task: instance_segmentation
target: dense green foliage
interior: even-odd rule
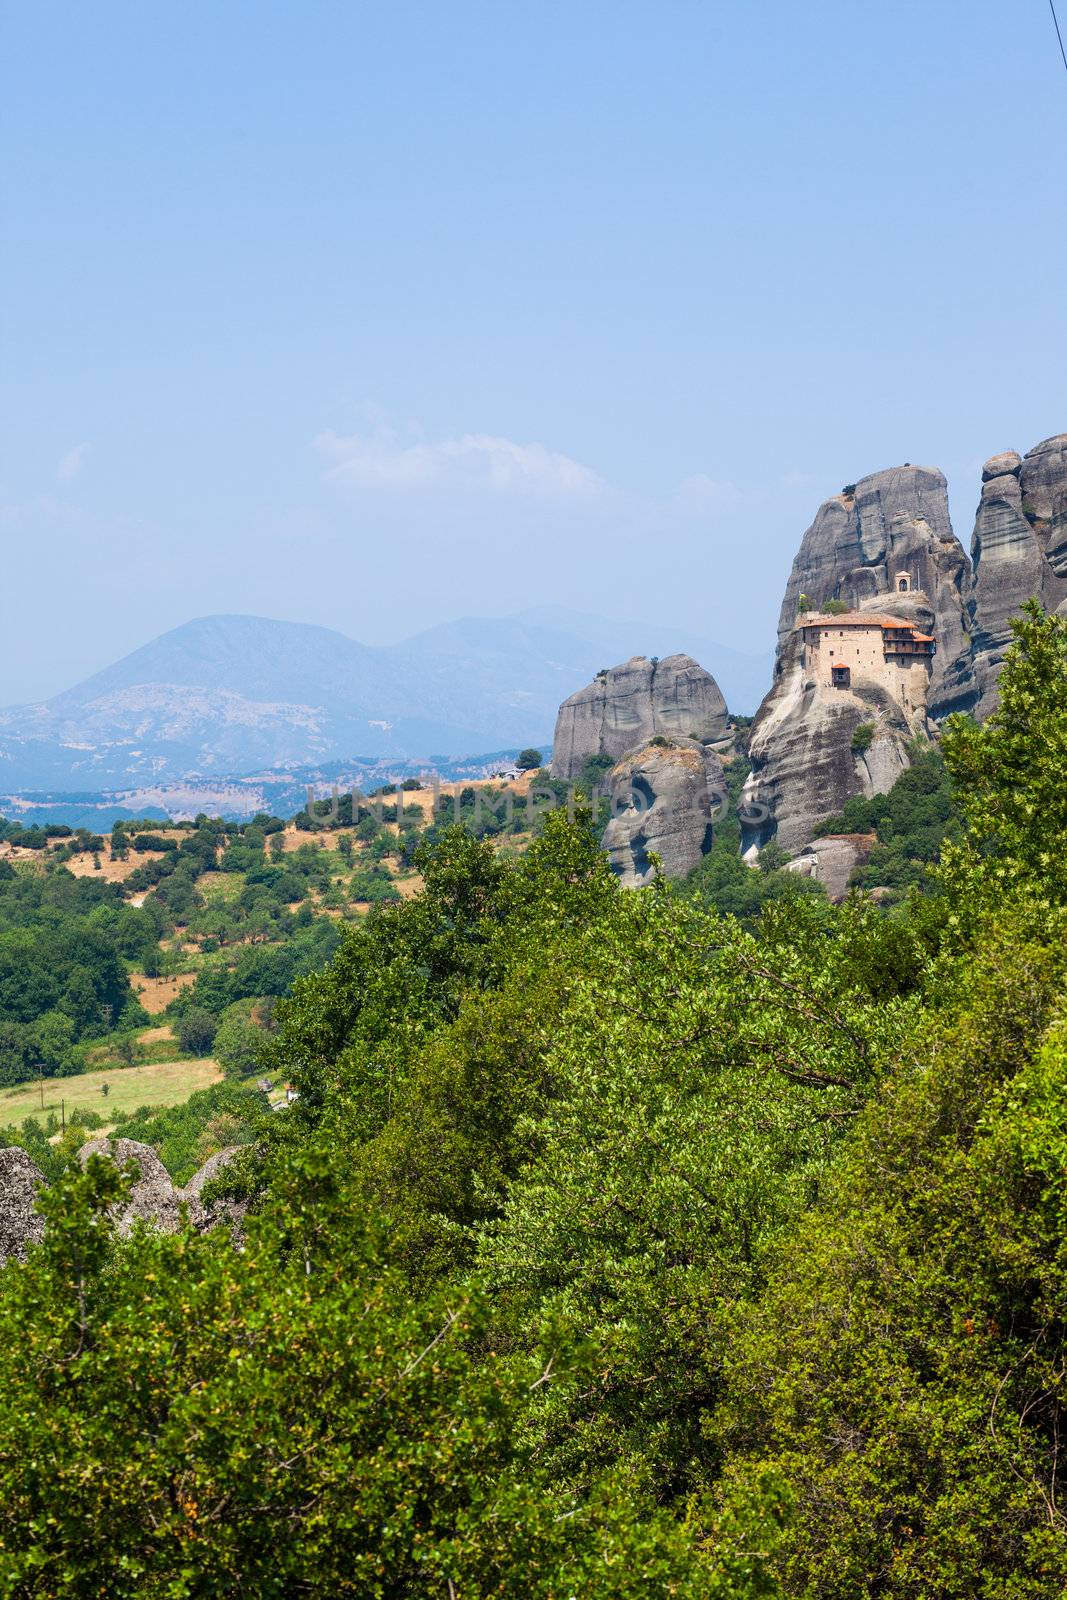
[[[124,959],[156,947],[157,927],[151,915],[124,905],[114,888],[62,872],[16,872],[5,862],[0,862],[0,1043],[0,1087],[16,1084],[43,1070],[52,1075],[79,1070],[78,1042],[142,1014],[129,984]]]
[[[816,828],[816,835],[876,833],[877,841],[866,863],[854,872],[852,882],[862,888],[886,887],[898,891],[930,884],[930,868],[939,861],[943,844],[960,836],[960,815],[954,802],[951,778],[940,753],[928,746],[912,750],[912,763],[886,794],[849,799],[839,815],[827,819]]]
[[[888,914],[861,895],[837,908],[792,884],[768,856],[762,894],[728,914],[728,876],[619,892],[587,816],[551,815],[526,854],[513,860],[456,826],[417,847],[424,892],[341,929],[331,963],[298,979],[254,1046],[300,1093],[291,1109],[256,1116],[248,1092],[227,1084],[154,1131],[188,1167],[210,1117],[232,1117],[255,1135],[228,1181],[251,1204],[242,1251],[226,1233],[114,1236],[106,1220],[120,1180],[103,1164],[65,1174],[48,1197],[46,1242],[0,1274],[0,1586],[18,1595],[487,1597],[688,1596],[724,1600],[1053,1600],[1067,1589],[1067,1536],[1059,1486],[1067,1296],[1067,800],[1067,624],[1032,613],[1020,624],[999,713],[983,729],[957,720],[911,784],[869,816],[884,848],[925,837],[932,878]],[[251,1010],[212,1006],[240,1053]]]

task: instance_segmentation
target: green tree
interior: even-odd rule
[[[0,1397],[0,1583],[11,1596],[51,1590],[135,1600],[156,1596],[325,1594],[382,1597],[421,1594],[626,1597],[671,1594],[682,1600],[739,1593],[727,1572],[718,1583],[710,1564],[677,1523],[606,1480],[564,1497],[545,1478],[517,1426],[537,1365],[487,1353],[481,1340],[482,1312],[475,1298],[453,1290],[414,1302],[404,1279],[380,1265],[373,1234],[357,1214],[315,1205],[315,1169],[291,1172],[286,1206],[251,1220],[240,1255],[211,1238],[140,1231],[116,1248],[105,1220],[124,1180],[96,1157],[85,1172],[70,1171],[45,1198],[47,1237],[28,1264],[8,1268],[0,1281],[0,1333],[7,1353]]]
[[[516,760],[516,765],[520,771],[528,771],[540,768],[542,764],[542,752],[532,747],[527,747],[520,752]]]
[[[238,1077],[247,1076],[257,1069],[269,1037],[249,1016],[228,1012],[215,1033],[213,1043],[215,1057],[227,1076]]]
[[[1004,909],[978,925],[970,959],[950,965],[900,1053],[909,1066],[858,1124],[855,1141],[824,1187],[820,1206],[771,1249],[771,1286],[736,1325],[728,1354],[724,1402],[708,1429],[709,1441],[727,1461],[725,1500],[772,1469],[783,1477],[794,1512],[777,1571],[786,1594],[841,1600],[911,1600],[918,1595],[1056,1600],[1067,1590],[1067,1535],[1057,1507],[1058,1442],[1067,1426],[1060,1373],[1067,1332],[1067,1185],[1067,1040],[1061,1027],[1042,1052],[1039,1042],[1061,1003],[1067,974],[1067,921],[1062,910],[1040,930],[1028,912]]]
[[[991,718],[981,727],[962,717],[949,718],[943,740],[945,760],[970,829],[970,850],[992,860],[982,869],[993,894],[1004,893],[1024,878],[1034,885],[1040,885],[1061,904],[1067,897],[1067,854],[1062,843],[1067,835],[1067,619],[1044,615],[1033,601],[1013,627],[1015,639],[999,681],[1000,703]]]
[[[945,741],[947,762],[968,829],[960,843],[946,846],[934,900],[910,905],[908,921],[935,951],[914,1023],[900,1038],[898,1070],[863,1114],[811,1213],[766,1250],[769,1287],[739,1318],[730,1348],[723,1402],[709,1423],[708,1438],[726,1464],[725,1502],[773,1467],[794,1510],[776,1568],[786,1594],[841,1600],[912,1600],[917,1594],[1051,1600],[1067,1588],[1067,1529],[1058,1505],[1059,1443],[1067,1426],[1060,1375],[1067,1336],[1067,1159],[1067,1046],[1062,1003],[1067,981],[1067,908],[1061,855],[1054,846],[1063,817],[1066,644],[1063,624],[1030,607],[1000,679],[1001,709],[982,730],[956,718]]]
[[[49,1075],[64,1075],[78,1070],[81,1063],[75,1047],[76,1029],[70,1018],[61,1011],[52,1011],[39,1018],[32,1026],[34,1053]]]
[[[210,1050],[215,1039],[218,1027],[217,1019],[207,1010],[194,1006],[183,1012],[178,1021],[177,1032],[179,1043],[182,1050],[200,1056],[206,1055]]]
[[[868,907],[848,907],[828,941],[829,909],[815,900],[779,906],[760,940],[665,893],[624,894],[589,935],[595,941],[552,1036],[543,1074],[559,1091],[527,1125],[538,1155],[513,1182],[505,1212],[485,1228],[479,1262],[502,1313],[501,1339],[523,1344],[553,1332],[564,1347],[592,1346],[598,1381],[577,1390],[545,1389],[537,1399],[540,1446],[566,1481],[578,1481],[591,1467],[619,1464],[658,1496],[680,1496],[700,1489],[706,1412],[723,1391],[722,1367],[738,1306],[758,1285],[763,1241],[805,1214],[826,1164],[892,1056],[904,1001],[922,963]]]

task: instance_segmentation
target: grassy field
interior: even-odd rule
[[[245,874],[241,872],[216,872],[204,873],[197,882],[197,889],[209,905],[217,902],[235,900],[245,886]]]
[[[0,1091],[0,1125],[20,1122],[30,1115],[42,1120],[50,1111],[59,1116],[61,1100],[68,1116],[77,1107],[90,1109],[115,1121],[144,1105],[161,1108],[182,1103],[195,1091],[219,1081],[222,1075],[216,1063],[210,1059],[189,1061],[159,1063],[126,1068],[112,1068],[65,1077],[43,1079],[43,1084],[23,1084]],[[111,1091],[104,1097],[101,1086],[106,1081]]]

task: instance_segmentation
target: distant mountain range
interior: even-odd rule
[[[713,672],[734,712],[752,713],[769,682],[773,656],[746,656],[677,627],[617,622],[556,607],[540,607],[503,618],[466,618],[429,629],[399,644],[372,648],[324,627],[236,615],[205,616],[174,629],[46,702],[0,710],[0,791],[101,792],[320,766],[328,761],[443,761],[484,751],[550,744],[558,704],[600,670],[637,653],[663,655],[685,650]]]

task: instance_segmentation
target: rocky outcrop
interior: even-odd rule
[[[28,1246],[39,1242],[43,1236],[44,1221],[35,1209],[38,1190],[44,1186],[43,1176],[30,1156],[20,1148],[0,1148],[0,1264],[10,1259],[24,1260]]]
[[[711,845],[714,820],[726,792],[722,765],[717,755],[696,740],[656,736],[624,757],[609,773],[612,815],[602,839],[613,869],[625,887],[637,887],[656,876],[651,856],[658,857],[664,875],[676,879],[688,875]]]
[[[150,1147],[136,1141],[121,1139],[96,1138],[86,1143],[78,1152],[78,1160],[84,1168],[93,1155],[112,1159],[120,1168],[132,1163],[139,1174],[135,1179],[127,1199],[114,1209],[114,1217],[119,1232],[126,1235],[137,1221],[149,1221],[162,1230],[172,1232],[180,1225],[180,1210],[182,1199],[157,1153]],[[196,1201],[190,1215],[194,1225],[202,1221],[201,1207]]]
[[[188,1200],[194,1199],[200,1201],[205,1187],[216,1179],[238,1153],[239,1147],[228,1147],[218,1151],[206,1161],[180,1193]]]
[[[559,709],[554,736],[551,770],[555,777],[567,780],[577,777],[590,757],[609,757],[613,762],[657,736],[715,742],[727,738],[729,731],[726,703],[713,677],[690,656],[681,654],[657,660],[638,655],[618,666],[601,672],[592,683],[567,699]]]
[[[803,600],[817,610],[836,600],[855,610],[872,606],[924,622],[939,644],[927,697],[929,713],[936,721],[952,710],[967,709],[976,699],[968,629],[970,574],[967,556],[951,528],[945,476],[935,468],[908,465],[872,474],[823,503],[802,540],[786,588],[779,621],[778,640],[780,666]]]
[[[763,845],[773,838],[786,852],[798,852],[812,837],[817,825],[836,813],[850,796],[886,793],[909,764],[908,746],[919,731],[882,686],[854,679],[850,690],[830,689],[806,676],[799,641],[794,637],[784,651],[779,674],[754,723],[748,749],[753,768],[743,791],[741,817],[744,846]],[[871,729],[869,743],[861,736],[864,729]]]
[[[867,860],[876,839],[875,834],[842,834],[824,836],[813,840],[786,864],[786,869],[821,883],[832,903],[838,903],[847,897],[851,877],[856,868]]]
[[[786,851],[797,852],[811,839],[816,825],[837,812],[850,796],[885,792],[908,765],[911,740],[930,731],[948,711],[970,708],[977,696],[968,629],[971,583],[968,559],[951,528],[944,475],[934,468],[906,466],[870,475],[824,503],[803,538],[788,581],[780,617],[775,680],[753,723],[749,751],[754,769],[746,786],[742,823],[745,846],[766,843],[772,836]],[[831,688],[805,672],[803,648],[795,627],[801,614],[824,609],[828,604],[854,611],[901,617],[937,641],[922,713],[887,690],[886,683],[853,672],[848,688]]]
[[[773,838],[791,854],[802,850],[819,823],[840,811],[847,798],[886,792],[909,764],[915,738],[936,738],[939,725],[951,711],[970,711],[984,718],[997,704],[996,682],[1015,616],[1032,595],[1048,609],[1067,616],[1067,433],[1043,441],[1023,457],[1009,450],[988,460],[973,541],[973,567],[951,528],[944,475],[935,468],[906,465],[870,475],[824,502],[804,535],[787,584],[779,621],[774,681],[753,722],[749,744],[752,768],[742,802],[743,848],[758,848]],[[560,708],[553,759],[555,776],[573,779],[590,756],[606,756],[620,764],[611,781],[625,788],[630,770],[640,779],[653,734],[714,744],[728,734],[725,707],[712,679],[686,656],[657,663],[638,657],[599,677]],[[828,631],[822,644],[830,670],[813,671],[797,629],[798,618],[827,611],[848,613],[855,628],[883,617],[885,650],[869,651],[845,673],[837,639]],[[644,881],[649,822],[641,823],[633,806],[609,834],[613,863],[626,882]],[[902,654],[892,648],[895,618],[911,623],[918,648],[909,659],[934,650],[921,684],[901,667]],[[664,771],[656,781],[678,789],[680,860],[689,860],[696,828],[681,778]]]
[[[203,1189],[236,1153],[236,1147],[220,1151],[206,1162],[184,1189],[175,1186],[155,1151],[139,1142],[122,1139],[95,1138],[77,1152],[83,1168],[94,1155],[110,1159],[123,1167],[132,1162],[137,1174],[128,1197],[113,1209],[112,1217],[118,1232],[126,1236],[137,1221],[145,1222],[168,1233],[181,1226],[183,1213],[190,1224],[202,1232],[224,1222],[232,1226],[240,1222],[239,1208],[225,1201],[206,1207],[202,1199]],[[27,1247],[42,1240],[45,1223],[34,1207],[39,1190],[47,1186],[43,1175],[28,1154],[19,1148],[0,1150],[0,1264],[9,1259],[25,1259]]]
[[[1021,458],[1014,450],[998,454],[984,464],[981,496],[972,539],[973,591],[971,606],[975,676],[978,692],[976,715],[986,717],[997,705],[996,685],[1006,650],[1011,641],[1011,622],[1028,599],[1035,598],[1051,612],[1067,605],[1067,433],[1043,441]]]

